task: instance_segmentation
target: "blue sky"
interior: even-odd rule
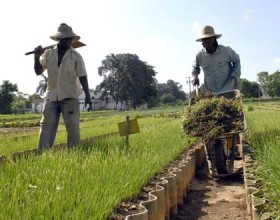
[[[191,66],[196,54],[201,47],[201,43],[195,41],[204,25],[213,25],[216,33],[223,34],[218,43],[231,47],[240,55],[241,61],[242,78],[246,78],[250,81],[257,81],[256,74],[264,70],[271,74],[280,69],[280,49],[279,42],[280,30],[279,26],[280,20],[280,1],[276,0],[188,0],[98,0],[84,1],[62,0],[58,1],[54,0],[45,1],[37,0],[10,0],[2,2],[0,17],[2,32],[0,36],[1,44],[1,62],[2,72],[0,76],[0,84],[4,79],[18,85],[19,91],[29,94],[35,93],[36,88],[42,77],[34,75],[33,66],[33,56],[24,56],[25,52],[32,50],[38,45],[46,46],[56,43],[48,37],[55,33],[60,23],[65,22],[71,26],[76,34],[81,35],[81,41],[87,44],[87,46],[77,49],[84,58],[88,74],[90,88],[94,88],[103,79],[97,74],[97,69],[107,54],[129,53],[137,54],[140,59],[155,67],[157,73],[156,77],[159,82],[163,83],[170,79],[183,85],[186,92],[188,92],[187,77],[191,76]],[[199,78],[203,81],[203,73]]]

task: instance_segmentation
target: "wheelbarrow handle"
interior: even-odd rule
[[[196,97],[200,96],[199,95],[199,90],[198,85],[195,85]]]

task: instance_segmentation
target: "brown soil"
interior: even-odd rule
[[[172,216],[171,220],[197,220],[195,219],[204,220],[212,219],[218,220],[222,219],[239,220],[245,220],[250,219],[247,213],[246,198],[245,191],[242,174],[242,169],[233,176],[220,179],[214,179],[208,175],[207,165],[197,170],[195,178],[192,181],[191,186],[184,201],[184,204],[179,206],[178,215]]]
[[[22,132],[22,134],[26,133],[36,130],[40,129],[37,127],[28,127],[20,128],[16,127],[14,128],[0,128],[0,134],[11,134],[9,133],[15,134],[19,134],[17,133],[21,134]]]

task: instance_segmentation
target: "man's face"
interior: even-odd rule
[[[210,38],[206,38],[202,39],[202,44],[205,49],[207,49],[213,47],[215,41],[215,37],[208,37]]]
[[[64,39],[59,39],[59,46],[62,48],[68,49],[71,45],[72,41],[73,38],[62,38]]]

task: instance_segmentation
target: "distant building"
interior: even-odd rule
[[[92,100],[92,106],[93,110],[127,110],[129,106],[122,102],[118,102],[118,105],[109,95],[107,98],[103,99],[99,98],[101,97],[101,93],[92,91],[90,91],[90,93]],[[43,98],[41,99],[34,99],[32,102],[32,113],[40,113],[42,112],[44,99]],[[80,109],[81,113],[83,111],[86,111],[85,104],[85,96],[84,92],[79,96]]]
[[[43,104],[44,100],[42,99],[36,99],[32,100],[32,113],[41,113],[43,108]]]

